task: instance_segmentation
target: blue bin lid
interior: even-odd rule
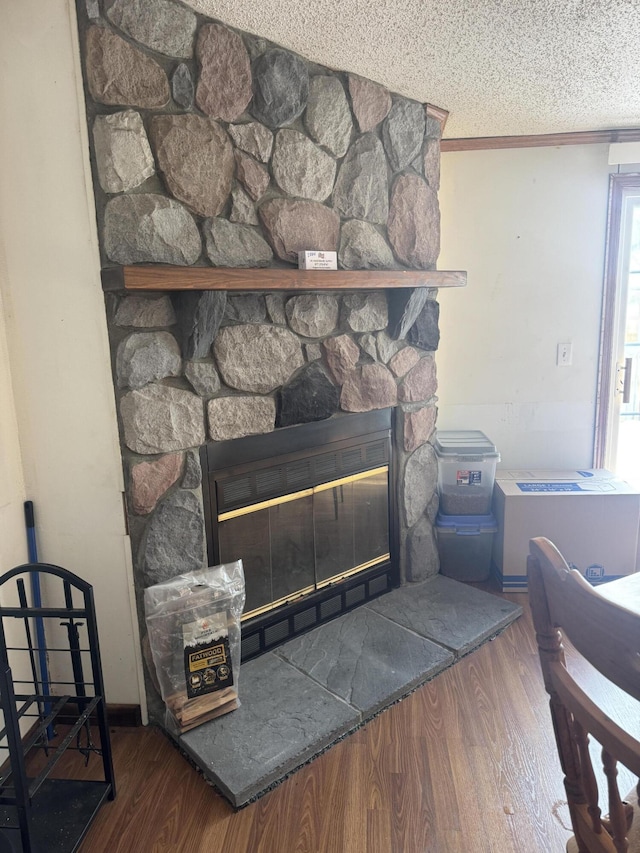
[[[451,532],[470,535],[476,533],[493,533],[497,532],[497,523],[494,514],[478,515],[447,515],[439,513],[436,518],[436,528]]]

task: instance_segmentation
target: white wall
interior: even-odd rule
[[[438,264],[440,269],[467,269],[469,282],[465,289],[441,290],[441,346],[437,357],[439,386],[439,429],[481,429],[495,442],[502,456],[501,467],[591,467],[592,457],[609,174],[606,144],[483,151],[443,153],[440,198],[442,217],[442,249]],[[556,366],[557,343],[572,342],[574,363],[568,367]]]
[[[21,501],[25,496],[35,504],[40,559],[66,567],[94,584],[107,697],[110,703],[141,703],[138,627],[134,617],[129,545],[125,532],[121,496],[123,488],[104,309],[99,273],[99,259],[90,178],[75,17],[72,0],[10,0],[3,5],[0,33],[0,255],[6,261],[0,275],[10,372],[0,364],[0,441],[8,434],[7,456],[0,470],[10,474],[10,487],[0,490],[0,536],[24,537]],[[21,546],[13,544],[7,549],[3,538],[2,569],[25,558]],[[16,427],[22,452],[23,488],[19,466]],[[12,384],[15,418],[11,411],[10,390]]]

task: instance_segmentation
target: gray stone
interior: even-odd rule
[[[116,374],[118,386],[139,389],[153,381],[169,377],[179,376],[181,372],[182,362],[178,345],[175,339],[170,333],[162,331],[134,332],[119,343],[116,358]]]
[[[318,360],[322,358],[322,351],[320,343],[314,343],[312,344],[304,344],[303,347],[305,355],[307,362],[312,362]]]
[[[316,76],[311,78],[309,88],[309,95],[304,120],[308,132],[315,141],[327,149],[336,157],[342,158],[347,150],[350,142],[353,126],[351,114],[342,83],[337,77],[329,76]]]
[[[124,395],[120,403],[120,409],[124,431],[125,443],[128,448],[139,454],[151,454],[175,451],[200,446],[204,441],[204,429],[202,401],[199,397],[187,391],[163,385],[151,384],[140,390],[133,390]]]
[[[387,115],[391,107],[391,96],[385,88],[369,80],[353,75],[349,75],[348,81],[353,110],[361,133],[373,130]]]
[[[259,160],[265,163],[270,159],[273,143],[273,132],[259,122],[251,122],[244,124],[233,124],[229,125],[228,130],[237,148],[242,150]]]
[[[418,584],[409,584],[369,603],[367,607],[416,633],[453,650],[457,659],[496,634],[521,614],[521,608],[494,595],[490,595],[472,587],[445,577],[440,574]]]
[[[305,62],[298,56],[278,48],[265,51],[254,63],[253,74],[255,91],[251,109],[253,116],[271,128],[275,128],[290,124],[304,111],[307,102],[309,86],[308,70]]]
[[[436,264],[440,246],[440,219],[437,194],[419,175],[405,174],[397,178],[392,188],[388,222],[387,226],[390,243],[397,258],[408,266],[420,269],[430,269]]]
[[[341,230],[341,239],[338,257],[341,268],[349,270],[368,269],[392,269],[397,266],[393,253],[380,232],[370,223],[359,220],[351,220],[344,223]]]
[[[120,300],[115,317],[115,325],[119,326],[145,328],[163,327],[170,326],[176,323],[176,317],[169,296],[164,295],[157,297],[135,296],[126,296]]]
[[[104,247],[108,258],[116,263],[126,265],[149,262],[179,265],[190,265],[196,262],[201,252],[201,238],[196,224],[190,213],[178,202],[156,194],[141,193],[117,196],[108,201],[105,210],[104,233]]]
[[[376,339],[373,334],[368,333],[363,335],[359,339],[359,347],[376,362],[378,359],[378,354],[377,350]]]
[[[334,184],[336,165],[335,160],[299,131],[285,129],[277,132],[272,159],[272,168],[275,180],[284,193],[293,196],[323,201],[330,195]]]
[[[440,335],[439,330],[439,304],[433,299],[428,299],[409,331],[408,336],[409,341],[419,348],[428,351],[436,351],[438,348]]]
[[[252,98],[252,83],[250,59],[241,36],[219,24],[209,23],[203,25],[199,31],[196,48],[196,53],[200,68],[196,93],[196,103],[200,110],[206,114],[227,122],[235,121],[244,111]]]
[[[202,470],[200,462],[199,455],[197,450],[190,450],[185,453],[185,460],[184,475],[181,484],[181,488],[192,490],[199,488],[202,482]]]
[[[358,362],[360,355],[360,350],[356,343],[347,335],[340,335],[324,341],[323,346],[325,351],[327,363],[335,379],[339,384],[343,384],[354,370]]]
[[[193,388],[196,393],[203,397],[209,397],[217,393],[220,389],[221,385],[218,373],[214,364],[210,362],[191,361],[186,363],[184,370],[185,376]]]
[[[389,334],[394,338],[400,340],[405,339],[410,329],[415,322],[429,297],[428,288],[421,287],[413,289],[399,289],[388,292],[389,328]]]
[[[425,109],[426,119],[426,137],[430,139],[432,138],[440,140],[442,135],[442,125],[438,119],[429,115]]]
[[[337,251],[340,221],[337,212],[315,201],[302,201],[290,199],[277,198],[266,202],[260,206],[259,213],[268,239],[278,257],[283,260],[298,264],[298,252],[312,249],[322,251]]]
[[[338,172],[333,195],[333,207],[345,218],[363,219],[379,224],[385,224],[388,216],[388,196],[387,165],[382,144],[374,134],[368,133],[357,139],[350,148]]]
[[[152,512],[158,501],[178,479],[183,469],[184,453],[165,455],[156,460],[137,463],[131,466],[131,501],[133,513],[143,515]]]
[[[387,331],[383,330],[376,335],[377,348],[379,360],[386,364],[400,348],[404,346],[404,342],[392,340]],[[387,294],[389,299],[391,294]]]
[[[88,28],[86,36],[85,66],[89,90],[94,100],[104,104],[156,109],[165,106],[170,98],[169,84],[164,70],[152,59],[119,36],[104,27],[93,25]]]
[[[171,78],[171,88],[173,99],[180,108],[189,111],[193,107],[195,94],[194,83],[189,66],[185,63],[180,63],[175,70]]]
[[[160,503],[150,522],[141,560],[145,584],[149,586],[166,581],[177,575],[195,571],[203,567],[205,558],[204,551],[204,521],[200,502],[191,491],[180,490],[170,495]]]
[[[230,221],[240,224],[247,225],[258,225],[259,221],[255,206],[252,200],[246,192],[241,187],[237,186],[231,192],[232,206],[230,216]]]
[[[300,343],[297,337],[291,331],[279,327],[263,325],[240,325],[221,328],[214,342],[214,350],[219,369],[225,383],[231,387],[246,391],[265,394],[286,383],[295,371],[305,363]]]
[[[155,173],[154,161],[141,117],[138,112],[131,110],[96,117],[93,127],[94,146],[97,172],[101,188],[108,193],[126,192],[138,186]]]
[[[382,365],[378,363],[361,365],[348,375],[343,386],[340,401],[341,408],[346,411],[353,412],[361,412],[395,406],[397,402],[397,392],[395,380],[390,372]]]
[[[250,323],[264,323],[266,316],[266,308],[264,296],[259,293],[250,293],[240,295],[227,297],[227,307],[225,313],[225,319],[233,322]]]
[[[404,347],[395,354],[389,361],[389,367],[396,377],[402,377],[414,366],[420,358],[420,354],[412,347]]]
[[[286,304],[287,319],[292,330],[303,336],[311,338],[319,338],[327,336],[333,332],[338,322],[339,310],[338,302],[335,296],[331,294],[312,293],[292,297]]]
[[[368,716],[376,713],[393,701],[399,699],[436,672],[451,663],[450,653],[445,649],[381,616],[365,606],[351,613],[349,619],[336,619],[286,643],[278,650],[279,654],[302,672],[309,673],[314,680]],[[370,677],[376,672],[380,677]]]
[[[271,432],[274,428],[276,412],[275,401],[270,397],[251,397],[230,396],[214,398],[207,403],[207,411],[210,437],[214,440],[221,441],[238,438],[249,435],[263,434]]]
[[[368,293],[351,293],[346,295],[343,300],[343,315],[344,321],[353,332],[370,332],[384,329],[387,325],[388,319],[386,296],[383,291]]]
[[[421,151],[419,155],[414,158],[410,165],[412,169],[418,173],[418,174],[423,175],[424,173],[424,159]]]
[[[360,721],[359,713],[291,665],[272,653],[243,664],[240,683],[241,703],[237,710],[190,731],[180,737],[181,748],[186,750],[235,807],[244,805],[357,726]]]
[[[240,268],[268,266],[273,256],[272,252],[269,246],[256,229],[249,226],[233,223],[221,218],[206,219],[203,226],[207,254],[213,266]]]
[[[437,488],[438,468],[437,458],[433,447],[429,444],[424,444],[413,453],[407,461],[404,474],[404,480],[401,491],[404,517],[408,528],[412,528],[424,514]]]
[[[216,291],[194,292],[184,291],[172,294],[172,300],[179,320],[182,339],[182,348],[183,358],[188,361],[206,357],[219,328],[225,312],[227,296],[225,291]]]
[[[193,40],[197,24],[196,15],[181,4],[166,0],[115,0],[106,11],[106,15],[112,23],[132,38],[155,51],[171,56],[185,58],[191,57],[193,52]]]
[[[91,21],[95,21],[100,19],[100,11],[99,0],[85,0],[85,7],[88,19]]]
[[[436,364],[432,356],[425,356],[419,360],[415,366],[405,375],[398,388],[398,399],[403,402],[416,402],[429,400],[437,392]]]
[[[265,295],[265,299],[266,305],[269,317],[274,324],[281,325],[286,325],[285,300],[284,294],[280,293],[273,293]]]
[[[151,122],[151,137],[159,168],[172,195],[203,216],[216,217],[222,210],[230,194],[234,168],[233,148],[230,139],[222,127],[212,119],[189,114],[155,116]]]
[[[419,103],[405,99],[398,99],[393,104],[383,124],[382,132],[385,149],[392,169],[397,172],[403,169],[421,152],[425,133],[425,118],[424,107]]]
[[[423,165],[425,178],[432,189],[437,192],[440,185],[440,144],[439,139],[430,138],[425,141]]]
[[[435,406],[427,406],[414,411],[406,410],[406,406],[402,406],[402,427],[403,447],[406,452],[411,453],[419,447],[428,441],[435,427],[437,411]]]
[[[269,174],[265,167],[259,164],[251,157],[245,153],[240,151],[235,151],[236,169],[236,174],[239,181],[254,200],[260,199],[265,193],[268,188],[270,180]]]
[[[339,406],[340,390],[333,384],[320,363],[315,361],[303,368],[290,383],[282,388],[279,394],[279,408],[277,426],[282,427],[322,420],[330,417],[338,411]]]

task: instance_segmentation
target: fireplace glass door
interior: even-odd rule
[[[223,513],[218,516],[218,538],[221,563],[242,558],[245,575],[247,597],[243,619],[247,619],[350,576],[389,559],[389,469],[387,465]]]

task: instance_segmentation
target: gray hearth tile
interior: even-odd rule
[[[347,732],[357,726],[360,721],[359,713],[324,689],[313,680],[270,652],[242,666],[239,684],[240,708],[226,715],[211,721],[179,737],[178,743],[194,760],[204,773],[235,806],[243,805],[310,759]]]
[[[453,662],[454,658],[450,652],[430,641],[373,612],[366,607],[362,607],[283,645],[276,653],[341,698],[362,712],[363,718],[367,719],[439,672]]]
[[[421,583],[407,585],[366,605],[374,611],[423,636],[454,651],[458,658],[506,627],[522,613],[522,608],[498,597],[445,577],[438,575]]]

